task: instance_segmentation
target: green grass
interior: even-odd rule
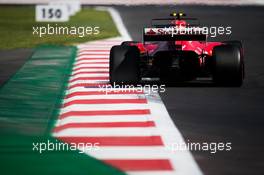
[[[53,26],[57,25],[58,26],[74,26],[76,27],[81,26],[85,27],[92,26],[90,27],[100,26],[100,34],[96,35],[87,35],[82,38],[75,35],[47,35],[40,37],[37,35],[33,35],[33,27],[40,26],[47,26],[48,22],[35,22],[35,8],[32,6],[0,6],[0,49],[25,48],[31,48],[37,45],[42,44],[53,44],[66,45],[100,39],[111,37],[119,35],[117,30],[108,12],[104,11],[98,11],[92,8],[84,8],[74,16],[72,16],[68,22],[60,23],[48,23]]]
[[[19,174],[34,175],[68,174],[81,175],[125,175],[124,173],[88,155],[79,153],[75,150],[47,150],[41,154],[37,151],[33,149],[33,143],[47,143],[48,141],[55,144],[62,143],[54,138],[51,134],[51,130],[57,120],[59,109],[61,104],[72,67],[73,62],[76,56],[76,47],[70,46],[42,46],[36,48],[34,53],[22,67],[5,85],[0,88],[0,156],[1,174],[6,175],[15,175]]]

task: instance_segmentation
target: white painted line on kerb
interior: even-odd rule
[[[121,94],[116,94],[114,95],[91,95],[77,96],[66,99],[64,99],[64,103],[65,103],[75,100],[96,99],[141,99],[140,95],[134,94],[129,94],[125,95]]]
[[[97,7],[98,10],[107,10],[110,14],[120,34],[124,40],[131,40],[131,37],[126,28],[120,15],[118,11],[111,7]]]
[[[66,107],[62,108],[60,112],[60,114],[62,114],[73,111],[77,109],[79,110],[77,111],[85,111],[89,110],[92,111],[109,110],[115,110],[124,109],[128,110],[139,109],[145,110],[143,109],[148,109],[148,104],[132,104],[134,105],[128,104],[105,104],[101,105],[95,104],[73,104],[73,105]]]
[[[74,76],[71,76],[73,77],[69,80],[72,80],[76,78],[91,77],[109,77],[109,74],[107,73],[91,73],[89,74],[85,73],[83,74],[79,74],[78,76],[78,74]]]
[[[141,128],[134,127],[132,128],[124,128],[118,127],[120,128],[99,128],[101,129],[95,128],[74,128],[64,129],[64,130],[57,133],[52,134],[57,137],[75,137],[98,137],[102,136],[105,137],[110,136],[115,137],[115,136],[119,137],[128,136],[153,136],[161,134],[157,132],[156,128],[149,128],[151,127]]]
[[[97,122],[95,123],[108,122],[144,122],[149,121],[149,116],[147,115],[133,116],[135,115],[120,115],[118,116],[114,115],[110,115],[106,116],[100,115],[102,116],[92,116],[88,117],[78,116],[73,116],[58,120],[56,126],[65,125],[65,124],[74,123],[92,123]]]
[[[81,55],[83,56],[79,56],[78,55],[77,60],[79,60],[83,58],[109,58],[109,55],[102,55],[104,56],[100,55]]]
[[[126,158],[135,159],[147,159],[145,158],[154,159],[165,159],[174,155],[172,154],[166,150],[166,148],[162,146],[155,146],[149,147],[143,146],[133,147],[129,146],[125,147],[119,146],[110,146],[106,147],[101,147],[97,150],[93,150],[93,149],[90,150],[80,149],[85,151],[87,154],[91,155],[100,159],[128,159]]]
[[[89,69],[77,70],[73,71],[72,74],[76,74],[84,72],[94,72],[99,70],[95,68],[87,68]],[[106,72],[110,70],[106,69],[100,69],[100,71],[103,71]]]

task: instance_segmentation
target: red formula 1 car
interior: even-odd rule
[[[150,28],[144,28],[143,33],[143,42],[129,41],[124,41],[121,45],[113,46],[110,53],[110,82],[117,84],[135,84],[140,82],[144,79],[157,79],[161,82],[167,83],[191,81],[201,77],[207,77],[212,79],[215,84],[222,85],[241,86],[244,78],[244,72],[243,47],[241,41],[209,42],[207,40],[207,35],[201,32],[202,28],[197,27],[196,24],[191,24],[186,21],[195,21],[198,19],[192,18],[186,18],[184,13],[172,13],[170,18],[152,19],[151,26]],[[178,32],[183,29],[186,32]],[[176,34],[175,30],[179,30]]]

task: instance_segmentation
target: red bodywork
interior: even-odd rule
[[[204,54],[208,54],[206,55],[212,56],[212,51],[214,47],[223,44],[220,42],[208,42],[190,41],[175,41],[175,45],[181,45],[183,51],[193,51],[197,53],[199,55]],[[141,53],[144,53],[148,51],[150,53],[154,52],[158,47],[158,44],[150,44],[136,43],[138,44],[134,44],[137,46]]]
[[[193,51],[197,54],[200,55],[205,54],[209,56],[212,56],[212,51],[214,47],[223,44],[220,42],[209,42],[203,41],[205,42],[195,41],[175,41],[175,45],[181,45],[182,47],[181,51]],[[140,43],[136,43],[138,44],[134,44],[137,46],[141,53],[145,53],[147,52],[151,54],[153,52],[158,48],[158,42],[157,44],[151,43],[146,44]],[[188,25],[186,21],[182,20],[172,20],[171,22],[171,26],[180,27],[185,27]]]

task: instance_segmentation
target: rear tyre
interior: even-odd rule
[[[138,83],[140,74],[139,69],[139,58],[140,56],[138,48],[135,46],[122,46],[117,45],[119,46],[114,46],[111,48],[110,55],[110,82],[113,86],[114,82],[116,84],[134,84]]]
[[[213,80],[217,85],[228,86],[241,86],[243,82],[244,76],[244,64],[243,57],[241,49],[238,45],[234,44],[228,44],[224,45],[216,46],[213,50]]]

